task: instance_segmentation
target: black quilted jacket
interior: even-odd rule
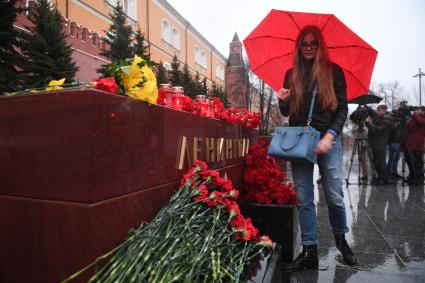
[[[321,111],[317,102],[317,96],[313,112],[312,121],[310,125],[319,131],[323,134],[329,129],[334,129],[339,135],[341,132],[346,119],[348,111],[346,89],[346,82],[344,74],[340,66],[333,64],[334,87],[338,104],[335,111],[327,110],[329,111]],[[311,91],[304,93],[304,104],[298,114],[292,115],[289,119],[289,126],[305,126],[307,122],[309,107],[310,107],[312,92]],[[289,115],[289,99],[285,101],[279,100],[279,105],[282,115],[287,116]],[[289,88],[292,74],[292,68],[285,73],[284,88]]]

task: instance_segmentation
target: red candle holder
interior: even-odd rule
[[[159,96],[158,104],[170,107],[172,106],[172,103],[173,89],[170,84],[161,84],[159,90]]]
[[[198,115],[203,116],[207,116],[208,111],[209,107],[209,104],[207,100],[206,99],[205,95],[197,95],[196,97],[197,113]]]
[[[208,111],[208,115],[206,115],[212,118],[216,117],[215,116],[215,110],[214,101],[208,100],[208,106],[209,104]]]
[[[200,111],[200,115],[203,116],[208,116],[209,110],[209,104],[205,99],[204,101],[200,101],[199,103]]]
[[[177,110],[183,110],[184,105],[184,101],[183,88],[181,87],[174,87],[173,89],[172,104],[172,108],[173,108]]]

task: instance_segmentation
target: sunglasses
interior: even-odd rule
[[[314,40],[310,42],[303,41],[301,42],[301,46],[303,49],[307,49],[309,46],[311,49],[315,49],[317,48],[319,44],[318,40]]]

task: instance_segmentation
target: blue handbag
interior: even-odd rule
[[[307,126],[297,127],[277,127],[274,132],[268,151],[268,155],[288,160],[304,161],[313,163],[317,163],[317,156],[314,151],[317,144],[320,138],[320,132],[310,126],[314,104],[317,93],[317,86],[314,87],[307,123]]]

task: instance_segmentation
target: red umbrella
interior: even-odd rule
[[[288,69],[292,67],[295,48],[295,42],[300,30],[307,25],[313,25],[318,26],[321,30],[325,40],[331,60],[339,65],[343,69],[347,83],[347,93],[348,99],[352,99],[363,94],[368,92],[372,73],[377,54],[376,50],[352,31],[337,18],[332,14],[324,14],[293,12],[276,10],[272,10],[263,20],[248,36],[244,41],[244,45],[250,62],[251,68],[260,78],[276,91],[282,87],[285,73]]]

